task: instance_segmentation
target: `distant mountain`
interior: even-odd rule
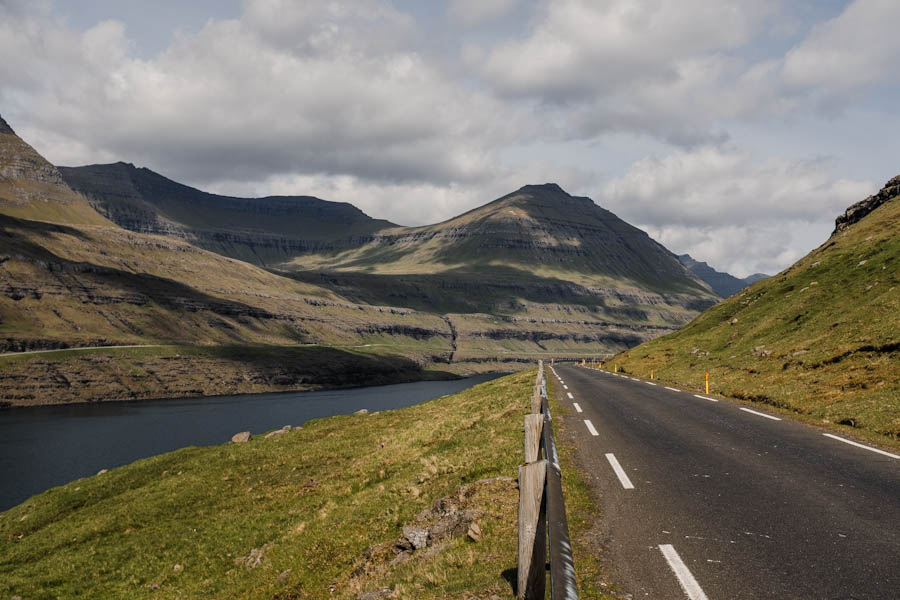
[[[261,198],[240,198],[210,194],[170,180],[150,170],[121,162],[112,164],[77,167],[60,167],[59,172],[70,187],[85,196],[96,210],[121,227],[132,231],[175,236],[205,249],[260,265],[272,265],[284,262],[299,254],[315,251],[332,252],[359,245],[371,239],[373,232],[395,225],[387,221],[373,219],[351,204],[331,202],[308,196],[280,196]]]
[[[894,439],[900,438],[900,266],[900,177],[893,178],[878,193],[852,206],[836,220],[835,233],[822,245],[784,271],[734,295],[711,308],[681,330],[633,348],[614,359],[630,372],[644,374],[653,369],[659,379],[698,390],[708,370],[711,391],[791,409],[814,419],[867,429]]]
[[[738,278],[724,272],[719,272],[704,262],[695,260],[688,254],[683,254],[678,256],[679,261],[701,279],[707,283],[718,295],[727,298],[755,282],[770,277],[758,272],[745,278]]]

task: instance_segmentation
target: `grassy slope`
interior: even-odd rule
[[[431,556],[414,555],[410,560],[364,579],[351,576],[369,546],[397,539],[401,525],[413,523],[415,515],[438,498],[456,493],[461,485],[499,476],[514,476],[522,454],[521,426],[535,373],[533,369],[417,406],[370,415],[350,415],[314,421],[274,439],[254,438],[250,443],[183,449],[54,488],[0,515],[0,597],[171,598],[197,597],[234,598],[355,598],[359,590],[393,588],[404,598],[424,598],[512,596],[508,578],[516,560],[516,483],[502,480],[473,486],[469,507],[480,511],[481,543],[455,537],[444,550]],[[264,560],[254,569],[237,566],[233,560],[265,546]]]
[[[772,405],[826,423],[838,423],[876,434],[874,438],[900,440],[900,263],[900,199],[894,198],[778,275],[754,285],[705,312],[682,330],[631,349],[612,359],[628,371],[644,376],[654,369],[657,379],[700,390],[705,371],[709,371],[712,392]]]

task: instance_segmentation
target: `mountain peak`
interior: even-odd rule
[[[889,180],[879,192],[867,198],[848,207],[845,212],[836,218],[835,223],[835,229],[832,234],[833,235],[845,230],[862,219],[870,213],[885,203],[899,196],[900,196],[900,174]]]
[[[0,115],[0,133],[5,134],[11,134],[15,135],[15,133],[5,120]]]

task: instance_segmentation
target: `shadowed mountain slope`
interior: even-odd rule
[[[712,391],[782,407],[834,423],[839,423],[900,438],[900,308],[900,177],[896,177],[877,194],[853,206],[836,221],[836,230],[827,242],[784,271],[755,284],[703,313],[682,330],[638,346],[614,358],[630,372],[644,374],[653,369],[660,379],[699,389],[705,371],[709,371]]]
[[[351,204],[331,202],[308,196],[283,196],[260,198],[240,198],[210,194],[170,180],[150,170],[121,162],[112,164],[77,167],[60,167],[60,173],[69,186],[84,195],[99,212],[118,225],[131,231],[175,236],[205,249],[260,265],[270,265],[283,262],[298,254],[316,251],[333,251],[359,245],[371,239],[373,232],[395,225],[387,221],[372,219]]]
[[[769,275],[757,273],[744,278],[738,278],[724,272],[717,271],[705,262],[695,260],[688,254],[678,255],[679,261],[707,284],[719,295],[726,298],[757,281],[764,279]]]

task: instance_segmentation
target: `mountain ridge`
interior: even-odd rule
[[[762,273],[756,273],[744,278],[739,278],[725,272],[718,271],[705,262],[696,260],[688,254],[678,255],[679,261],[704,281],[719,295],[726,298],[754,283],[770,276]]]

